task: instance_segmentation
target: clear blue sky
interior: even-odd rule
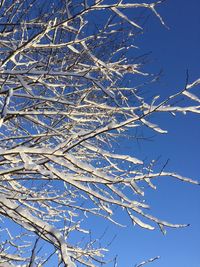
[[[178,230],[168,229],[166,237],[158,231],[152,232],[129,226],[128,229],[109,228],[109,232],[118,235],[111,247],[111,252],[118,254],[118,267],[134,267],[135,263],[139,263],[144,260],[159,255],[161,259],[146,266],[155,267],[200,267],[200,187],[175,181],[172,179],[164,178],[157,183],[159,189],[155,192],[149,192],[146,197],[151,205],[153,214],[174,223],[191,223],[190,227]],[[200,77],[200,0],[168,0],[159,7],[159,11],[170,29],[168,30],[162,26],[156,18],[152,16],[148,20],[144,34],[135,41],[141,48],[141,53],[147,52],[151,51],[150,60],[146,67],[149,70],[155,71],[164,70],[161,79],[154,89],[155,91],[159,91],[161,95],[168,95],[184,87],[186,76],[186,70],[188,69],[190,82]],[[153,142],[148,142],[142,143],[137,147],[143,156],[147,155],[149,159],[161,156],[161,161],[164,162],[169,158],[168,170],[173,170],[183,175],[196,179],[200,179],[200,118],[196,115],[181,115],[174,118],[159,118],[160,123],[163,128],[169,130],[169,135],[155,136]],[[126,151],[131,153],[134,148],[127,144]],[[126,218],[123,219],[126,224]]]

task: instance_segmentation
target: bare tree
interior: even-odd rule
[[[151,115],[164,112],[170,114],[194,112],[200,113],[199,98],[192,92],[200,81],[188,82],[182,90],[162,101],[156,96],[146,100],[141,86],[137,87],[131,80],[135,75],[143,77],[146,84],[155,78],[142,70],[142,61],[134,57],[134,37],[141,32],[143,22],[140,18],[140,10],[145,9],[153,13],[164,26],[163,20],[155,9],[162,1],[150,3],[138,3],[134,1],[78,0],[6,0],[1,2],[0,15],[0,84],[0,105],[1,111],[0,126],[0,192],[1,234],[0,266],[53,266],[53,261],[58,266],[98,266],[105,263],[104,256],[107,250],[99,246],[97,240],[90,240],[90,233],[82,225],[89,216],[98,216],[120,225],[116,219],[115,208],[119,207],[128,215],[131,221],[141,227],[153,230],[156,225],[164,232],[166,227],[183,227],[184,225],[172,224],[157,218],[145,211],[150,207],[142,201],[144,194],[144,184],[154,189],[153,180],[164,175],[187,182],[198,184],[198,182],[164,170],[154,172],[154,164],[146,165],[141,159],[116,152],[115,142],[133,133],[133,129],[146,127],[161,134],[167,132],[151,122]],[[180,105],[173,104],[181,97],[185,99]],[[154,261],[156,257],[146,262]]]

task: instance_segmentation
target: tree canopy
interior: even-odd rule
[[[116,145],[121,139],[131,141],[130,136],[134,137],[135,130],[147,128],[159,134],[164,134],[168,131],[151,121],[151,116],[160,113],[166,113],[170,115],[193,113],[200,113],[199,98],[195,90],[200,83],[200,78],[190,83],[186,80],[185,87],[161,101],[158,95],[150,97],[144,93],[143,85],[154,82],[157,77],[145,71],[145,56],[137,57],[135,39],[143,30],[144,21],[141,15],[142,9],[152,13],[165,28],[165,24],[156,7],[163,1],[144,3],[134,1],[72,0],[45,1],[41,0],[4,0],[0,6],[0,121],[0,193],[1,239],[0,262],[7,266],[48,266],[56,262],[58,266],[98,266],[105,263],[104,255],[107,251],[97,241],[90,238],[90,230],[84,228],[89,217],[95,216],[109,221],[120,226],[123,223],[117,220],[117,207],[128,215],[133,224],[152,231],[157,225],[164,234],[166,226],[177,228],[185,226],[164,221],[151,215],[148,204],[143,201],[146,186],[156,190],[153,180],[167,175],[178,180],[195,184],[199,182],[166,170],[165,166],[156,172],[154,159],[148,164],[137,156],[123,154],[123,149],[117,152]],[[42,242],[42,249],[38,249],[38,242]],[[141,81],[139,87],[134,77]]]

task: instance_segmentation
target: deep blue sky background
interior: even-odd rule
[[[190,227],[178,230],[168,229],[166,237],[158,231],[151,232],[133,227],[128,227],[127,229],[109,228],[109,231],[118,234],[111,247],[111,251],[118,253],[118,267],[134,267],[135,263],[139,263],[145,259],[160,255],[160,260],[151,263],[147,266],[156,267],[200,267],[200,187],[184,183],[168,178],[163,178],[158,181],[158,190],[155,192],[150,191],[145,195],[151,205],[153,214],[174,223],[191,223]],[[140,47],[141,53],[148,52],[152,52],[150,59],[146,66],[148,70],[159,72],[162,68],[163,72],[159,82],[151,88],[162,95],[168,95],[175,92],[184,87],[186,78],[186,70],[188,69],[190,82],[200,77],[200,0],[168,0],[157,8],[164,19],[170,30],[165,29],[153,15],[149,18],[145,26],[144,34],[140,36],[136,39],[136,44]],[[174,118],[164,116],[159,118],[160,124],[164,129],[168,129],[169,134],[155,137],[152,142],[141,142],[137,148],[143,157],[147,156],[150,159],[160,156],[163,163],[168,159],[170,159],[167,169],[195,179],[200,179],[200,119],[198,115],[193,115],[189,114],[185,116],[181,115]],[[133,151],[136,147],[125,144],[124,150],[134,155]]]

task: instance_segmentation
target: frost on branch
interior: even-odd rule
[[[142,97],[142,91],[130,80],[135,76],[144,78],[147,83],[151,78],[142,70],[143,66],[134,59],[135,48],[133,36],[142,32],[142,26],[133,18],[138,16],[138,10],[145,8],[156,15],[162,24],[165,24],[156,9],[160,1],[153,3],[139,3],[131,1],[97,1],[54,1],[24,1],[2,1],[0,13],[0,80],[1,84],[0,97],[0,187],[1,239],[0,262],[7,266],[50,266],[52,261],[57,262],[59,266],[96,266],[106,263],[105,257],[106,249],[99,246],[99,242],[85,237],[91,232],[82,226],[88,217],[99,216],[121,226],[122,222],[116,220],[115,207],[121,208],[134,224],[152,231],[157,225],[164,234],[166,226],[178,228],[185,225],[172,224],[152,216],[148,210],[149,206],[143,201],[145,184],[152,189],[156,189],[153,180],[159,177],[168,176],[182,181],[198,184],[198,182],[178,174],[165,171],[155,172],[152,166],[146,166],[142,159],[135,156],[117,153],[115,145],[119,140],[132,132],[132,128],[147,128],[161,134],[166,134],[165,125],[159,126],[151,121],[151,114],[166,112],[170,114],[191,112],[200,113],[198,92],[194,92],[199,85],[199,80],[187,84],[184,89],[161,102],[157,96],[150,100]],[[173,106],[174,100],[180,97],[186,98],[181,106]],[[17,231],[18,227],[23,230]],[[40,246],[46,249],[41,250]]]

